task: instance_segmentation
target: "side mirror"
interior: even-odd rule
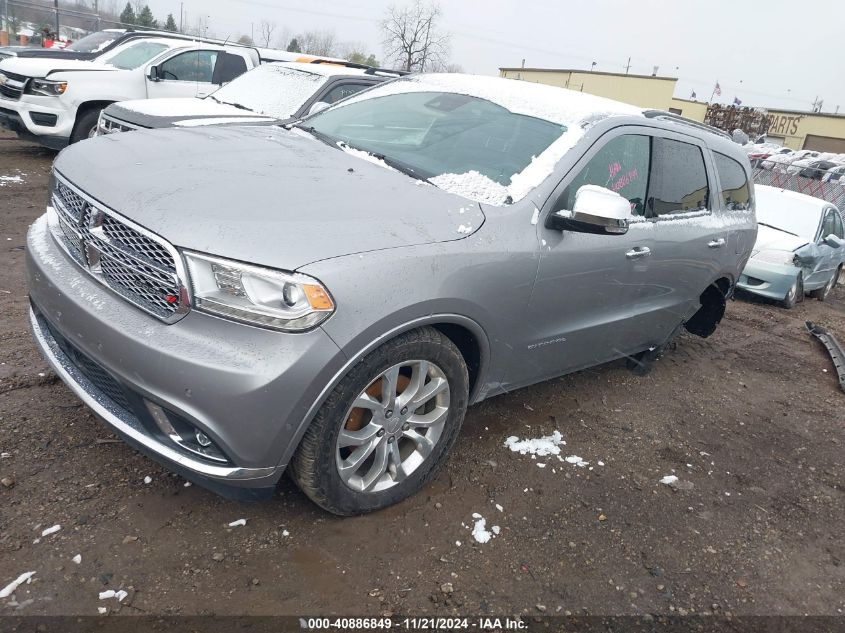
[[[159,70],[158,66],[152,65],[148,70],[147,78],[151,81],[156,82],[160,81]]]
[[[823,239],[824,243],[833,248],[841,248],[844,244],[845,246],[845,242],[837,236],[833,234],[829,234]]]
[[[613,235],[627,234],[631,212],[631,205],[629,201],[617,193],[605,188],[593,185],[584,185],[578,189],[572,211],[563,210],[551,213],[546,223],[546,228],[562,231],[566,230],[587,233]]]
[[[314,114],[324,110],[330,106],[331,104],[324,102],[319,101],[312,104],[308,111],[308,115]]]

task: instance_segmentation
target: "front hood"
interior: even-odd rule
[[[74,71],[86,70],[91,71],[117,71],[114,67],[89,61],[69,59],[9,57],[0,63],[0,72],[6,71],[27,77],[44,78],[53,73],[65,70]]]
[[[235,126],[227,127],[166,129],[106,135],[70,146],[55,161],[56,170],[89,195],[180,247],[290,271],[321,259],[369,251],[461,239],[478,229],[485,220],[479,204],[326,145],[306,134],[277,127]]]
[[[808,240],[790,233],[762,225],[758,225],[758,232],[754,251],[777,250],[792,252],[807,244]]]
[[[120,120],[143,128],[158,128],[183,125],[182,126],[212,125],[223,121],[227,123],[241,122],[245,123],[275,121],[275,119],[260,115],[252,111],[217,102],[210,98],[170,98],[166,99],[149,99],[126,101],[113,104],[106,109],[106,114]]]

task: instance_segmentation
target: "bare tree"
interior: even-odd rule
[[[323,31],[308,31],[296,37],[302,53],[317,56],[336,56],[337,40],[335,31],[325,30]]]
[[[448,57],[450,37],[450,33],[441,31],[439,23],[442,17],[440,5],[436,3],[427,4],[420,0],[415,0],[412,4],[399,7],[392,5],[388,8],[387,17],[380,23],[383,36],[383,46],[386,58],[403,70],[421,72],[445,66]]]
[[[259,43],[263,44],[264,47],[270,47],[271,45],[273,33],[276,29],[276,23],[265,20],[261,20],[260,27]]]

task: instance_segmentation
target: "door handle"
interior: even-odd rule
[[[720,248],[725,246],[727,241],[723,238],[717,238],[719,239],[712,240],[708,242],[708,247],[711,248]]]
[[[650,248],[646,247],[636,247],[626,253],[626,258],[631,259],[637,259],[649,256],[651,252]]]

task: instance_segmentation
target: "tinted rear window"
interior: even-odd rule
[[[708,209],[709,189],[705,165],[701,149],[696,145],[663,138],[655,137],[652,148],[652,159],[646,217],[655,217]]]
[[[749,208],[751,200],[750,189],[745,170],[739,162],[720,153],[715,153],[715,162],[721,185],[721,194],[726,210],[744,210]]]

